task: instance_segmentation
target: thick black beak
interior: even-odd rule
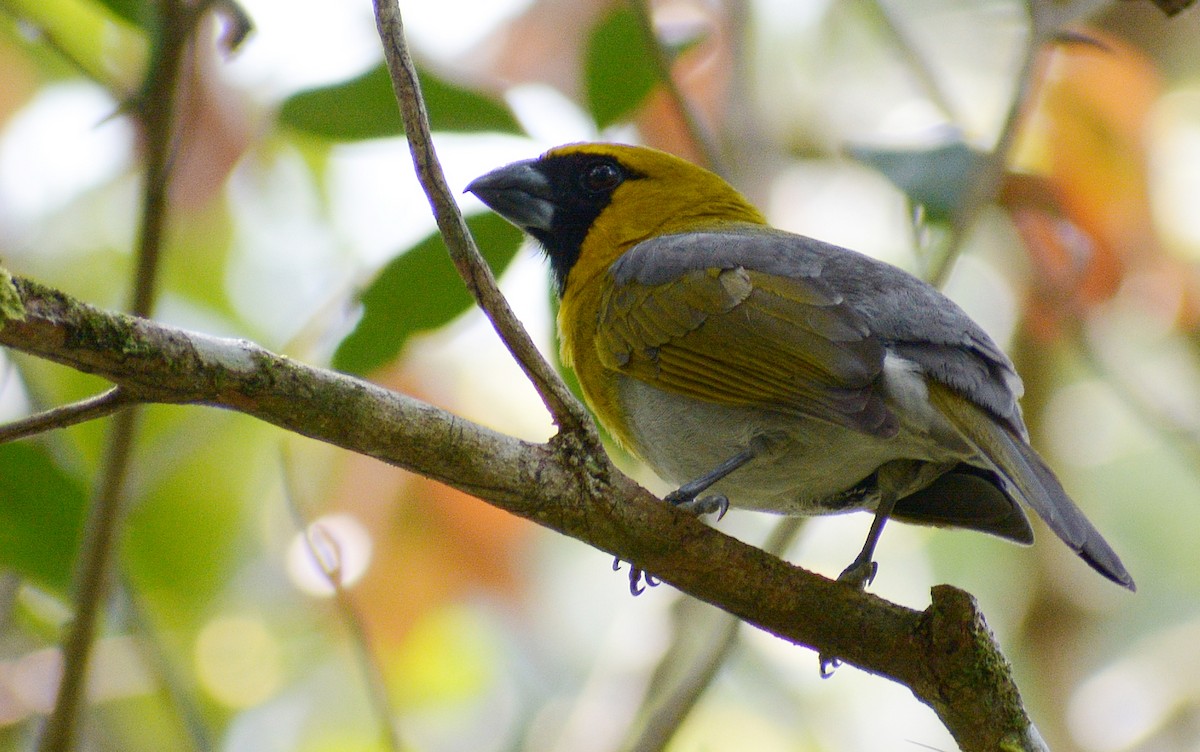
[[[501,167],[474,180],[464,190],[473,193],[489,207],[511,222],[527,232],[537,230],[547,233],[552,229],[555,209],[550,182],[540,170],[537,160],[525,160]]]

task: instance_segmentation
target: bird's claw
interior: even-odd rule
[[[828,657],[823,654],[819,654],[819,674],[822,679],[827,679],[831,677],[836,670],[841,664],[841,660],[835,657]]]
[[[715,513],[717,521],[721,520],[727,512],[730,505],[727,497],[722,494],[715,494],[696,498],[681,494],[678,490],[667,495],[665,500],[678,508],[698,516]]]
[[[661,582],[655,577],[647,573],[642,569],[636,566],[631,565],[629,576],[629,586],[631,594],[635,597],[638,596],[645,591],[646,587],[657,587]],[[613,564],[613,571],[619,571],[622,563],[621,558],[615,558]]]
[[[874,579],[878,570],[878,564],[868,558],[859,558],[850,564],[837,578],[838,582],[846,583],[859,590],[864,590]],[[819,670],[821,678],[829,678],[841,664],[841,659],[823,654],[819,654]]]
[[[698,516],[715,513],[718,521],[725,515],[729,507],[729,502],[726,496],[720,494],[710,495],[698,498],[683,487],[666,495],[665,500],[674,506]],[[646,587],[657,587],[660,581],[640,568],[631,564],[629,576],[629,586],[631,594],[636,597],[645,591]],[[619,571],[622,563],[621,558],[614,558],[613,571]]]
[[[878,570],[878,564],[870,560],[856,560],[838,576],[837,580],[851,585],[859,590],[864,590],[873,582]]]

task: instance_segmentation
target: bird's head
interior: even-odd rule
[[[659,235],[740,224],[766,224],[765,218],[748,200],[717,175],[670,154],[650,148],[617,144],[587,143],[557,147],[537,158],[506,165],[475,180],[466,187],[487,205],[536,239],[548,255],[560,295],[566,291],[572,271],[578,264],[589,269],[606,268],[634,244]]]

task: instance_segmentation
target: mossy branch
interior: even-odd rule
[[[544,444],[524,442],[467,421],[444,410],[347,375],[302,364],[246,341],[216,338],[93,307],[27,279],[12,278],[24,317],[0,315],[0,345],[104,377],[137,401],[200,404],[237,411],[295,432],[434,478],[506,510],[635,564],[667,583],[786,640],[904,684],[936,712],[964,750],[1044,749],[1023,707],[1009,670],[970,595],[946,585],[934,588],[932,605],[921,613],[808,572],[725,535],[662,502],[611,467],[606,457],[590,454],[568,439],[556,438]]]

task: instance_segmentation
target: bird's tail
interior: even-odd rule
[[[1009,495],[1038,514],[1058,537],[1099,573],[1114,582],[1135,591],[1135,583],[1115,552],[1066,493],[1058,479],[1037,453],[1025,440],[994,420],[975,404],[945,388],[931,385],[930,399],[952,422],[964,438],[973,445],[1005,484]]]

